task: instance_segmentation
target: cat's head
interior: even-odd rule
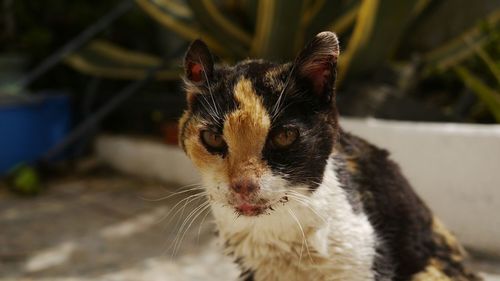
[[[300,53],[293,63],[277,64],[259,60],[244,61],[232,66],[215,66],[211,53],[202,41],[196,40],[190,46],[185,58],[185,80],[188,108],[180,121],[180,138],[181,146],[199,170],[211,201],[234,210],[242,215],[253,216],[272,212],[274,208],[286,203],[290,192],[306,194],[313,192],[323,180],[324,171],[338,132],[335,93],[336,65],[340,47],[336,35],[330,32],[321,32]]]

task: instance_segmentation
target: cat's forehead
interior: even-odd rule
[[[290,64],[278,64],[262,60],[245,60],[229,68],[224,69],[219,77],[222,80],[226,80],[231,85],[236,85],[240,80],[245,79],[251,81],[255,89],[260,90],[280,90],[285,79],[289,72]]]
[[[277,121],[275,111],[280,110],[277,103],[281,95],[281,101],[280,105],[284,108],[288,102],[284,92],[286,82],[291,70],[291,64],[280,64],[269,62],[262,60],[246,60],[232,66],[220,66],[216,67],[214,76],[204,88],[195,87],[194,94],[190,95],[188,90],[188,99],[190,103],[190,109],[193,114],[197,116],[204,126],[211,126],[221,131],[229,114],[238,109],[243,107],[243,103],[257,99],[262,108],[273,121]],[[287,92],[293,89],[292,83],[288,83]],[[280,114],[279,119],[285,118],[288,114]],[[237,91],[237,89],[247,89],[244,91]],[[249,113],[254,111],[250,110]]]

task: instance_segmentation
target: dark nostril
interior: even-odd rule
[[[239,181],[238,183],[235,183],[231,184],[231,188],[236,192],[239,193],[242,189],[242,185]]]
[[[258,190],[259,188],[257,184],[250,180],[239,180],[234,182],[233,182],[230,186],[233,191],[240,194],[249,194],[254,192]]]

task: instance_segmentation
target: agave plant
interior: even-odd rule
[[[201,37],[219,58],[228,62],[232,62],[250,57],[281,61],[290,60],[302,45],[319,31],[328,30],[336,32],[341,38],[343,55],[339,63],[339,82],[377,71],[382,65],[395,59],[396,52],[405,42],[406,36],[419,21],[425,20],[424,14],[434,8],[436,1],[426,0],[271,0],[135,0],[137,6],[158,23],[188,42]],[[474,90],[500,123],[500,100],[497,88],[485,84],[463,65],[464,61],[473,56],[480,56],[489,70],[498,78],[498,63],[481,49],[491,42],[491,34],[484,32],[477,26],[473,26],[455,39],[449,41],[422,55],[421,64],[421,77],[440,71],[452,71],[469,87]],[[101,40],[92,42],[84,49],[67,57],[66,62],[76,69],[90,75],[118,79],[139,79],[145,76],[146,69],[159,65],[162,61],[160,57],[128,50]],[[156,75],[157,79],[178,79],[181,70],[178,61],[170,64],[171,68],[160,72]],[[498,4],[485,20],[495,31],[500,29],[500,8]]]
[[[464,84],[476,94],[479,99],[488,109],[498,123],[500,123],[500,47],[500,11],[494,11],[483,23],[468,30],[456,38],[424,56],[425,66],[423,71],[424,75],[431,75],[438,71],[442,72],[453,71]],[[478,58],[481,64],[479,69],[481,73],[489,72],[492,79],[491,85],[481,79],[479,74],[474,73],[467,64],[472,58]],[[489,44],[492,48],[493,55],[490,55],[485,49]]]
[[[344,56],[340,63],[340,73],[354,75],[372,70],[392,55],[396,48],[404,28],[411,18],[422,9],[422,1],[408,1],[388,0],[384,1],[358,0],[343,1],[339,0],[284,0],[236,1],[188,0],[184,1],[174,0],[136,0],[137,5],[148,15],[160,24],[188,41],[201,37],[218,56],[227,61],[234,61],[249,57],[256,57],[275,60],[289,60],[304,43],[321,30],[333,30],[348,41]],[[116,78],[132,79],[144,76],[144,66],[159,63],[159,57],[127,51],[111,44],[100,41],[91,43],[85,50],[68,57],[67,62],[76,69],[93,75]],[[170,79],[175,77],[175,69],[160,76],[161,79]],[[109,66],[114,64],[121,70],[115,71]],[[385,20],[391,14],[391,21]]]

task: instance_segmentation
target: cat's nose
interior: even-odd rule
[[[243,195],[249,195],[259,190],[259,185],[253,181],[252,180],[244,179],[240,179],[230,184],[230,188],[236,193]]]

